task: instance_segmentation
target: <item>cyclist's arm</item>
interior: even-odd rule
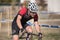
[[[38,15],[36,13],[34,16],[34,22],[38,22]]]
[[[18,14],[17,21],[16,21],[19,28],[22,29],[21,20],[23,15],[26,13],[27,9],[26,8],[22,8],[19,12]]]
[[[34,17],[34,24],[38,32],[42,32],[41,31],[38,21],[38,17],[37,13]]]
[[[36,13],[34,16],[34,22],[35,26],[38,26],[38,15]]]
[[[38,21],[35,21],[34,24],[36,27],[40,27]]]
[[[21,21],[20,21],[22,18],[22,16],[18,15],[17,20],[18,21],[16,21],[19,28],[22,29]]]

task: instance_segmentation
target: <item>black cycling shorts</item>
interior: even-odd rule
[[[12,35],[19,35],[19,33],[20,29],[18,27],[16,23],[12,23]],[[30,26],[30,25],[26,23],[27,24],[23,24],[22,26],[24,29],[28,26]]]

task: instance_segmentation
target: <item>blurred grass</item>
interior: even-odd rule
[[[41,30],[43,34],[43,36],[42,40],[60,40],[60,28],[43,28],[42,26]],[[8,37],[7,32],[0,32],[0,40],[11,40],[11,35],[9,36]],[[34,36],[33,39],[33,40],[37,40],[38,37]]]
[[[41,39],[46,40],[60,40],[60,28],[42,28],[43,38]]]

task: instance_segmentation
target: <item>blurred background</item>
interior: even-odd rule
[[[38,6],[39,10],[38,12],[39,18],[39,24],[41,25],[41,29],[43,34],[43,40],[60,40],[60,0],[35,0],[36,2]],[[0,0],[0,40],[11,40],[11,24],[14,18],[18,12],[20,7],[20,5],[22,1],[26,1],[27,4],[29,1],[30,0]],[[34,28],[33,26],[33,30],[35,30]],[[31,21],[33,22],[32,19]],[[31,0],[33,1],[35,1],[33,0]],[[36,31],[34,31],[34,32],[35,32]]]

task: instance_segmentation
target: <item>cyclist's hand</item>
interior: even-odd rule
[[[22,33],[24,30],[23,28],[19,30],[21,30]]]
[[[38,35],[41,39],[42,37],[42,33],[39,33],[39,35]]]
[[[22,25],[21,27],[20,25],[20,29],[23,29]]]

